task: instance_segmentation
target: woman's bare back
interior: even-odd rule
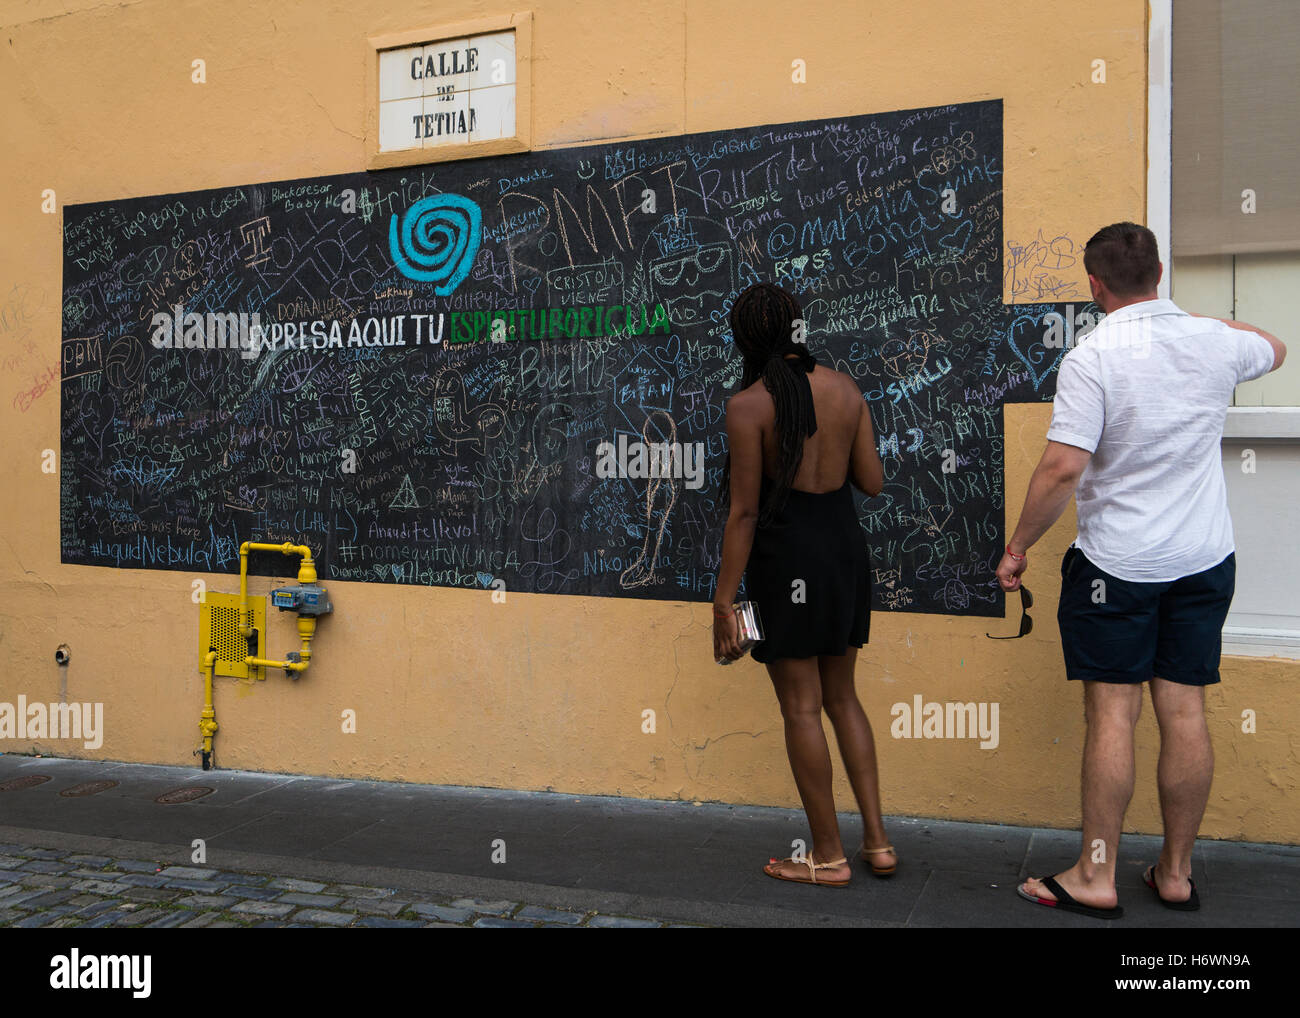
[[[805,439],[802,459],[793,481],[794,489],[812,493],[821,493],[838,490],[848,478],[868,494],[878,494],[880,466],[870,422],[861,392],[849,376],[817,364],[808,376],[817,423],[817,433]],[[764,475],[774,480],[780,460],[775,425],[775,406],[761,379],[750,387],[760,408]]]

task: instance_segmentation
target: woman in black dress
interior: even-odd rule
[[[897,861],[882,824],[873,732],[856,694],[854,672],[857,649],[867,641],[870,609],[870,563],[866,540],[856,515],[850,483],[871,497],[881,493],[883,474],[869,413],[861,393],[851,377],[817,364],[805,344],[801,309],[794,297],[776,285],[760,282],[738,295],[730,314],[733,341],[745,359],[741,388],[728,402],[726,416],[729,457],[723,484],[730,502],[714,599],[714,658],[740,656],[733,606],[743,572],[749,599],[758,604],[765,637],[751,652],[769,670],[783,714],[787,752],[812,834],[812,848],[803,858],[774,859],[763,869],[774,878],[832,886],[847,886],[851,872],[841,842],[831,788],[832,766],[822,724],[822,710],[829,716],[864,821],[863,859],[879,877],[893,874]]]

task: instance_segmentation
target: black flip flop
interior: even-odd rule
[[[1191,888],[1191,895],[1186,901],[1172,901],[1165,899],[1160,895],[1158,887],[1154,881],[1154,864],[1143,875],[1144,882],[1152,889],[1160,903],[1169,909],[1181,911],[1192,911],[1199,910],[1200,906],[1199,897],[1193,881],[1188,877],[1188,881]]]
[[[1041,884],[1057,897],[1055,901],[1039,897],[1024,890],[1022,885],[1017,885],[1017,893],[1024,899],[1033,903],[1056,908],[1095,918],[1106,919],[1116,919],[1123,916],[1123,908],[1119,906],[1109,909],[1097,908],[1078,902],[1069,895],[1053,877],[1037,878]]]

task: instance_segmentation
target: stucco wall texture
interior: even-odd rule
[[[511,12],[483,3],[141,0],[117,5],[46,0],[0,6],[0,104],[6,144],[0,167],[0,516],[0,699],[102,701],[107,734],[96,751],[74,740],[0,742],[2,751],[195,765],[202,691],[192,580],[233,592],[236,576],[66,566],[59,562],[59,476],[41,472],[43,450],[59,448],[61,213],[41,213],[42,190],[74,203],[362,170],[367,37]],[[712,663],[709,605],[510,593],[504,606],[482,591],[329,582],[336,612],[320,624],[311,670],[296,684],[275,671],[263,682],[218,679],[216,756],[220,767],[349,777],[789,806],[799,803],[784,751],[782,722],[765,670],[751,661],[723,670]],[[1005,237],[1010,245],[1066,236],[1079,246],[1102,224],[1145,217],[1146,3],[958,3],[534,0],[533,11],[533,141],[545,148],[999,98],[1005,102]],[[1060,558],[1074,534],[1073,508],[1029,555],[1035,631],[1020,641],[988,641],[985,632],[1014,633],[1019,598],[1005,621],[878,612],[858,665],[858,687],[876,731],[886,813],[1062,827],[1079,825],[1082,690],[1065,682],[1055,617]],[[1287,688],[1300,664],[1274,659],[1224,658],[1223,682],[1207,694],[1218,766],[1203,835],[1289,843],[1300,842],[1295,736],[1300,710]],[[892,739],[890,706],[924,700],[998,703],[1000,741]],[[1008,524],[1013,526],[1050,417],[1050,405],[1008,407],[1005,418]],[[1138,731],[1138,784],[1125,829],[1159,831],[1155,776],[1157,732],[1148,704]],[[1081,260],[1061,270],[1057,299],[1088,298]],[[271,612],[268,652],[293,648],[293,616]],[[842,770],[836,777],[837,803],[854,808]],[[807,61],[807,84],[791,83],[791,60]],[[207,84],[190,83],[193,59],[206,60]],[[1036,299],[1008,278],[1005,301]],[[356,711],[356,734],[343,733],[342,711]],[[1257,715],[1257,733],[1241,732],[1245,709]],[[1105,84],[1091,81],[1095,59],[1106,61]],[[642,732],[644,710],[657,712],[656,732]],[[73,654],[65,670],[53,661],[61,643]],[[255,595],[280,582],[255,577]]]

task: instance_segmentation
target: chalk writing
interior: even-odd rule
[[[698,601],[710,598],[720,554],[719,486],[726,449],[722,408],[741,377],[727,318],[735,293],[757,279],[775,279],[801,298],[811,352],[858,382],[872,411],[886,476],[883,494],[857,505],[871,544],[875,607],[903,611],[998,615],[1003,599],[991,577],[1004,543],[1002,405],[1051,399],[1062,348],[1046,344],[1044,319],[1077,295],[1079,246],[1046,230],[1026,244],[1002,237],[1002,103],[992,101],[382,171],[71,206],[64,211],[63,349],[56,365],[15,371],[13,405],[24,412],[62,378],[61,542],[63,562],[111,567],[235,571],[242,540],[306,543],[317,549],[321,579]],[[702,450],[702,485],[670,477],[598,476],[599,449],[641,442]],[[182,325],[212,316],[256,316],[257,347],[249,357],[184,341]],[[0,344],[27,327],[30,300],[0,294]],[[269,555],[254,568],[289,576],[294,564]],[[1015,297],[1042,303],[1003,306],[1003,284]]]

